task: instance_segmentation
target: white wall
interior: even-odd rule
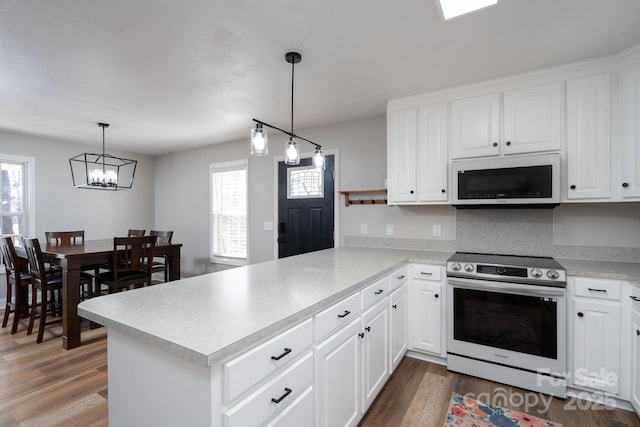
[[[125,235],[129,228],[138,228],[151,229],[154,224],[154,181],[155,159],[151,157],[107,150],[111,154],[139,160],[132,189],[115,192],[79,189],[73,189],[68,158],[83,152],[101,152],[100,134],[96,133],[96,141],[85,145],[33,136],[4,132],[0,132],[0,153],[35,157],[36,219],[36,229],[30,236],[44,239],[44,232],[51,230],[71,230],[84,229],[86,239],[111,238],[116,235]]]
[[[269,132],[269,157],[253,157],[249,156],[249,130],[252,123],[247,123],[247,139],[161,156],[156,160],[156,174],[155,227],[162,229],[173,229],[176,241],[183,242],[183,274],[191,275],[212,271],[220,268],[209,264],[209,207],[208,167],[210,163],[248,158],[250,167],[250,262],[255,263],[274,259],[273,232],[263,231],[263,222],[274,220],[274,156],[283,156],[285,136]],[[386,115],[296,131],[301,135],[323,145],[323,149],[339,149],[339,178],[338,189],[349,190],[383,188],[386,175]],[[557,245],[640,247],[640,203],[562,205],[555,209],[545,231]],[[345,236],[359,236],[362,222],[368,225],[368,237],[385,237],[386,224],[394,224],[394,238],[456,241],[457,234],[456,225],[457,211],[449,206],[394,207],[383,205],[352,205],[346,208],[340,198],[338,244],[343,244]],[[433,224],[441,225],[442,233],[441,237],[432,237]],[[302,142],[302,151],[311,151],[311,146]],[[485,231],[490,232],[491,224],[487,222]]]

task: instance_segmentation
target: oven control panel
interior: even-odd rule
[[[564,286],[566,283],[566,273],[564,269],[560,269],[540,267],[529,267],[471,262],[448,261],[447,266],[447,272],[448,276],[456,277],[465,277],[497,280],[504,281],[538,284],[551,284],[554,286]]]

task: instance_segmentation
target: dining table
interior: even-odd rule
[[[50,264],[58,266],[62,269],[62,298],[63,320],[62,345],[64,349],[71,349],[81,346],[80,324],[81,320],[77,311],[77,307],[80,301],[80,272],[87,267],[103,264],[109,264],[113,263],[114,245],[113,239],[103,239],[101,240],[87,240],[78,244],[61,245],[49,244],[41,246],[43,254]],[[168,277],[169,281],[180,279],[180,255],[182,244],[178,243],[163,243],[159,242],[155,244],[154,257],[165,257],[168,271]],[[16,246],[18,256],[27,258],[23,248]]]

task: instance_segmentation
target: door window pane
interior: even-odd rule
[[[289,199],[304,198],[324,198],[324,190],[323,181],[324,171],[313,166],[304,166],[302,167],[288,168],[287,171],[288,176],[287,183],[287,196]]]

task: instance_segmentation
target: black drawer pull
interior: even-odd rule
[[[426,275],[430,276],[434,273],[430,272],[420,272],[421,275]]]
[[[633,301],[640,302],[640,297],[634,296],[630,296],[630,297]]]
[[[366,329],[365,330],[368,332],[372,331],[371,330],[371,327],[369,326],[364,328]]]
[[[401,280],[405,278],[405,276],[403,275],[401,275],[396,279]]]
[[[384,292],[384,290],[380,289],[373,294],[378,295]]]
[[[358,334],[361,339],[365,338],[364,337],[364,333],[360,333]]]
[[[591,292],[600,292],[607,293],[607,290],[605,289],[589,288],[587,289]]]
[[[346,311],[342,314],[339,314],[338,316],[339,318],[343,318],[347,316],[352,312],[345,310]]]
[[[293,351],[289,348],[284,348],[284,352],[278,356],[271,356],[271,359],[276,361],[279,360],[285,356],[292,352]]]
[[[640,330],[636,330],[636,335],[639,336],[640,336]]]
[[[392,305],[392,308],[397,309],[397,304],[393,304],[395,305]]]
[[[284,388],[285,392],[283,395],[276,399],[277,398],[273,398],[270,400],[274,403],[278,404],[292,392],[292,389],[286,388],[286,387]]]
[[[579,312],[577,313],[578,317],[582,317],[585,315],[581,312]]]

